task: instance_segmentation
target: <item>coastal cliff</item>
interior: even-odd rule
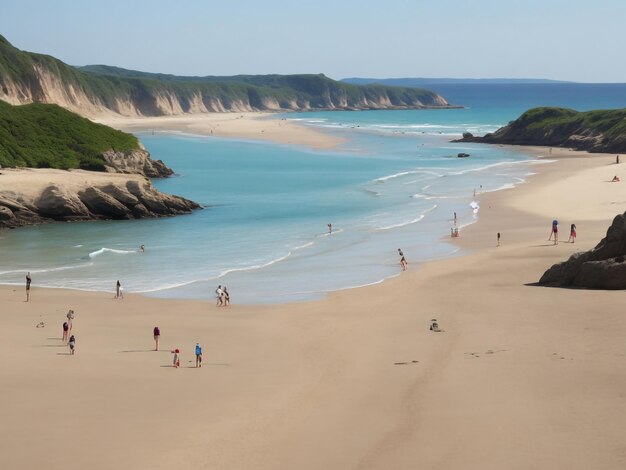
[[[95,116],[114,113],[125,116],[156,116],[216,112],[394,109],[444,108],[450,106],[443,97],[429,90],[378,85],[361,86],[338,82],[323,75],[265,75],[259,76],[243,75],[228,77],[183,77],[161,74],[154,74],[105,66],[72,67],[51,56],[22,51],[14,47],[0,35],[0,99],[12,104],[41,103],[54,103],[85,116]]]
[[[493,133],[489,133],[482,137],[474,136],[468,133],[464,134],[462,138],[453,142],[476,142],[480,143],[545,146],[570,148],[597,153],[619,153],[626,152],[626,109],[606,110],[579,112],[570,109],[543,107],[529,110],[517,119]]]
[[[20,106],[14,106],[0,101],[0,165],[5,168],[12,167],[51,168],[68,169],[77,168],[89,170],[131,174],[138,174],[149,177],[165,177],[174,173],[160,160],[154,161],[135,136],[90,121],[57,105],[45,104],[32,104]]]
[[[141,176],[103,173],[78,170],[69,171],[50,169],[3,169],[0,175],[0,228],[11,228],[54,221],[77,221],[111,219],[119,220],[169,216],[189,213],[201,207],[196,203],[178,196],[169,195],[157,191],[149,180]]]
[[[174,173],[161,161],[152,160],[135,136],[90,121],[56,105],[38,104],[15,106],[0,102],[0,226],[12,228],[51,221],[67,221],[109,219],[128,219],[167,216],[188,213],[200,207],[196,203],[177,196],[171,196],[158,192],[146,177],[166,177]]]

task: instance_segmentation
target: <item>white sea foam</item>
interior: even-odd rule
[[[314,245],[316,243],[312,241],[309,242],[299,246],[294,247],[293,249],[294,251],[299,250],[301,250],[309,247]]]
[[[398,228],[417,223],[424,219],[426,215],[438,207],[436,204],[431,207],[425,210],[416,218],[406,221],[391,225],[376,228],[377,231],[383,231]]]
[[[30,272],[32,274],[37,274],[55,272],[84,268],[85,267],[93,266],[93,262],[76,265],[72,265],[55,267],[51,268],[27,269],[18,269],[14,270],[0,271],[0,276],[12,274],[22,274],[26,272]]]
[[[328,237],[328,236],[344,232],[344,229],[340,228],[342,229],[334,229],[333,228],[332,233],[326,232],[320,234],[316,236],[318,237]]]
[[[384,182],[393,179],[412,174],[420,173],[420,171],[418,170],[412,170],[410,171],[405,171],[385,176],[376,179],[377,182]]]
[[[101,249],[91,252],[88,256],[93,259],[94,258],[101,255],[106,253],[121,254],[126,254],[137,253],[137,250],[122,250],[103,247]]]

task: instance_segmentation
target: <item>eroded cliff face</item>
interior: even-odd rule
[[[107,172],[129,174],[139,174],[150,178],[161,177],[166,177],[171,175],[175,172],[164,164],[162,160],[153,160],[145,149],[141,149],[130,153],[117,152],[110,150],[102,154],[106,162],[105,168]]]
[[[12,228],[53,221],[77,221],[111,219],[119,220],[170,216],[189,213],[201,207],[196,203],[178,196],[169,195],[157,191],[149,180],[138,177],[126,177],[119,175],[108,181],[106,175],[99,175],[96,183],[89,180],[91,172],[81,172],[68,182],[66,175],[48,171],[46,180],[51,182],[38,186],[25,188],[24,184],[11,180],[0,189],[0,228]],[[35,172],[39,170],[5,170],[10,177],[10,172],[26,171]]]
[[[34,63],[29,80],[16,81],[7,76],[0,77],[0,99],[14,105],[33,103],[53,103],[84,116],[91,117],[114,114],[131,117],[160,116],[218,112],[293,111],[322,110],[411,109],[449,107],[449,103],[442,97],[433,93],[422,99],[415,97],[392,98],[386,91],[372,92],[357,97],[351,96],[340,90],[325,91],[312,103],[310,98],[287,97],[281,100],[273,96],[261,96],[253,90],[240,93],[240,96],[224,98],[202,90],[200,84],[198,91],[190,93],[176,91],[168,88],[166,84],[156,87],[149,92],[142,88],[130,91],[121,87],[108,92],[106,99],[100,96],[92,90],[84,88],[80,81],[70,76],[63,78],[54,70]],[[82,72],[74,71],[76,75]]]

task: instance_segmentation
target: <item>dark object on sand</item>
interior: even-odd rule
[[[605,236],[595,248],[587,252],[575,253],[566,261],[554,265],[545,272],[539,281],[539,285],[554,287],[576,287],[596,289],[626,289],[626,213],[615,217]]]
[[[470,154],[464,153],[458,153],[457,156],[459,158],[465,158],[470,156]]]

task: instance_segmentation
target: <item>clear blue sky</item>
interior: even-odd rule
[[[626,0],[282,0],[183,0],[175,1],[153,0],[0,0],[0,33],[20,49],[50,54],[72,65],[105,64],[146,71],[190,75],[216,75],[280,73],[324,73],[334,79],[357,76],[378,78],[395,77],[546,78],[590,82],[626,82]]]

